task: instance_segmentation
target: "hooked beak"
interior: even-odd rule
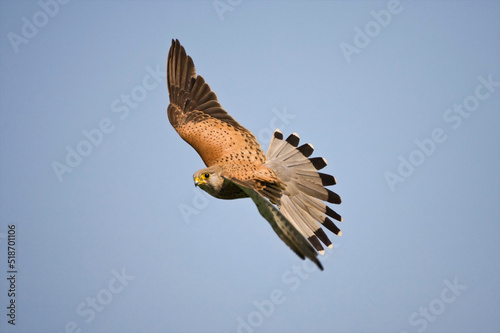
[[[198,186],[203,185],[207,183],[206,180],[203,180],[198,177],[196,177],[194,181],[195,182],[195,186]]]

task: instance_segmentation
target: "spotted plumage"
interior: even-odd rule
[[[333,246],[321,227],[321,225],[340,236],[341,232],[330,218],[341,221],[341,217],[322,201],[338,204],[342,201],[337,194],[324,187],[337,183],[333,176],[317,172],[327,165],[324,158],[309,158],[313,151],[312,145],[308,144],[298,146],[300,140],[297,134],[292,134],[285,141],[281,132],[276,130],[265,155],[255,136],[230,116],[221,106],[215,94],[201,76],[196,74],[194,63],[177,40],[173,40],[167,59],[167,83],[170,101],[167,111],[170,123],[182,138],[196,150],[207,167],[196,172],[193,177],[196,185],[216,198],[225,199],[235,199],[249,197],[254,201],[260,213],[271,225],[280,238],[302,259],[308,258],[317,264],[319,268],[324,269],[317,258],[317,252],[324,254],[322,243],[328,247]]]

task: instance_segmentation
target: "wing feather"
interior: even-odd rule
[[[170,123],[182,138],[196,150],[208,167],[214,164],[223,164],[231,154],[235,155],[239,152],[246,151],[251,147],[254,154],[256,164],[262,164],[264,160],[264,154],[254,135],[235,120],[224,110],[218,101],[216,95],[202,77],[196,74],[195,66],[191,58],[177,40],[172,40],[172,44],[168,54],[167,63],[167,83],[170,101],[167,111]]]

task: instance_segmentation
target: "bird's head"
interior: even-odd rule
[[[221,170],[220,166],[214,166],[197,171],[193,176],[195,186],[199,186],[203,190],[216,197],[219,192],[220,192],[224,182],[224,178],[221,175]]]

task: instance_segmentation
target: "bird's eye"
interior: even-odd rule
[[[210,174],[208,173],[206,173],[202,176],[206,179],[208,179],[210,176]]]

